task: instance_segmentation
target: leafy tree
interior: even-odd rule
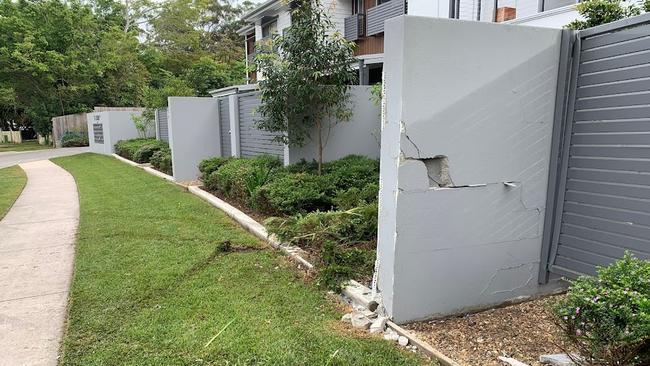
[[[194,89],[197,96],[208,96],[210,90],[212,90],[236,84],[242,84],[245,80],[245,67],[243,62],[236,62],[229,64],[218,62],[209,57],[204,56],[191,66],[191,68],[185,73],[184,78]]]
[[[576,5],[577,12],[586,20],[579,20],[577,19],[566,25],[567,28],[579,30],[588,28],[611,22],[640,14],[640,10],[635,4],[626,4],[621,0],[586,0]]]
[[[284,33],[268,44],[262,44],[262,51],[256,56],[255,63],[262,77],[259,83],[262,103],[258,110],[262,118],[258,123],[258,127],[267,131],[282,133],[276,140],[292,145],[303,145],[311,136],[311,131],[316,130],[318,165],[319,175],[322,171],[323,152],[327,142],[328,132],[334,121],[348,121],[352,113],[349,103],[348,87],[356,80],[351,66],[355,61],[353,54],[354,44],[343,39],[340,33],[331,31],[335,28],[317,0],[300,2],[291,12],[292,24]],[[279,55],[275,50],[281,50]]]

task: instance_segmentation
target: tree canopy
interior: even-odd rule
[[[16,128],[30,124],[39,133],[49,133],[53,116],[89,111],[95,106],[141,106],[156,107],[166,104],[167,95],[206,95],[209,90],[243,82],[245,78],[243,41],[235,32],[241,25],[238,17],[251,5],[247,1],[240,6],[217,0],[167,0],[163,2],[148,0],[0,0],[0,128]]]

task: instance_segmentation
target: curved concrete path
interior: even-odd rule
[[[66,171],[48,160],[20,164],[29,179],[22,193],[8,213],[0,222],[0,365],[56,365],[59,346],[65,321],[67,301],[73,267],[75,237],[79,219],[79,207],[77,189],[73,177]]]
[[[3,168],[27,162],[45,160],[57,157],[68,156],[84,153],[90,151],[89,147],[73,147],[71,148],[61,148],[19,152],[0,152],[0,168]]]

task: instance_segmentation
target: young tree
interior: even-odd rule
[[[620,0],[586,0],[575,6],[579,14],[585,18],[585,20],[575,20],[566,25],[567,28],[579,30],[588,28],[611,22],[640,14],[640,10],[635,4],[627,4]]]
[[[256,57],[256,65],[262,79],[258,82],[261,92],[262,103],[258,110],[262,118],[258,123],[258,128],[268,131],[281,133],[277,140],[283,143],[300,146],[313,137],[311,133],[315,129],[317,143],[318,171],[322,173],[323,153],[333,121],[348,121],[351,115],[349,101],[348,88],[356,79],[352,66],[356,62],[353,54],[354,44],[345,40],[339,32],[333,32],[333,24],[317,0],[296,2],[299,4],[291,11],[292,25],[268,44],[261,44],[262,50]]]

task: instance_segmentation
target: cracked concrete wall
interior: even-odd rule
[[[220,126],[218,122],[218,99],[210,97],[168,97],[168,126],[169,144],[172,155],[172,167],[174,180],[179,182],[196,180],[200,174],[198,166],[201,161],[207,158],[221,155]]]
[[[517,298],[554,290],[559,284],[555,282],[543,287],[538,285],[537,278],[540,257],[561,34],[560,30],[408,16],[386,21],[385,57],[386,117],[382,124],[381,176],[378,253],[379,257],[379,286],[386,309],[396,322],[401,322],[471,311]]]

